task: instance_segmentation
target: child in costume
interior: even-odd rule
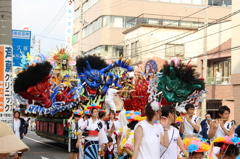
[[[104,144],[103,145],[102,158],[105,159],[113,159],[114,157],[113,151],[114,151],[113,139],[109,136],[107,136],[108,140],[108,143]]]
[[[205,152],[209,151],[210,147],[210,145],[206,142],[207,140],[202,138],[192,137],[190,138],[185,138],[183,142],[184,144],[184,148],[188,151],[189,155],[189,159],[193,159],[197,158],[199,159],[203,159],[204,155]]]
[[[84,111],[84,115],[83,118],[82,118],[80,119],[78,123],[79,124],[79,128],[78,132],[79,134],[83,131],[81,131],[84,126],[84,122],[90,118],[90,111],[91,110],[87,109]],[[80,141],[79,146],[79,159],[84,159],[84,146],[85,134],[81,134],[83,135],[79,136],[79,143]],[[81,120],[81,119],[82,119],[82,123]]]
[[[162,130],[163,128],[164,133],[167,132],[168,134],[169,141],[169,145],[168,147],[164,147],[162,144],[160,148],[161,153],[160,158],[163,159],[177,158],[178,154],[178,147],[179,147],[181,151],[185,154],[187,154],[187,151],[184,149],[183,142],[179,134],[179,130],[175,127],[170,125],[173,124],[174,124],[176,119],[176,112],[175,107],[168,105],[162,107],[162,116],[168,118],[168,124],[165,126],[163,127],[160,123],[159,125]],[[162,135],[164,135],[163,133],[162,131]]]
[[[134,150],[134,129],[136,125],[142,118],[140,115],[140,112],[133,112],[135,113],[130,116],[127,116],[127,119],[129,122],[127,125],[130,130],[131,130],[128,135],[128,137],[126,141],[123,146],[124,148],[124,155],[123,159],[126,159],[131,158],[132,155]]]
[[[220,137],[215,138],[212,143],[211,148],[209,155],[209,159],[230,159],[240,158],[239,154],[239,150],[237,144],[240,144],[240,138],[233,135],[230,136]],[[238,155],[238,158],[237,157]]]
[[[79,110],[75,110],[72,115],[69,119],[68,122],[70,126],[70,130],[69,143],[68,147],[69,149],[70,155],[69,153],[69,158],[71,159],[75,159],[79,157],[79,150],[76,146],[78,139],[78,131],[79,127],[78,123],[83,113],[83,112]],[[75,119],[72,119],[73,118]]]

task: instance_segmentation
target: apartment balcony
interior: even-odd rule
[[[147,14],[145,13],[138,16],[127,22],[126,28],[129,29],[133,27],[141,24],[152,25],[158,25],[165,26],[174,27],[178,26],[179,27],[198,28],[204,25],[204,19],[202,18],[189,17],[187,18],[179,16],[162,15],[152,14]],[[213,20],[209,19],[209,23],[210,22]]]
[[[212,100],[233,100],[233,86],[231,84],[231,77],[221,77],[221,79],[220,79],[216,77],[208,77],[206,81],[206,90],[208,90],[207,97],[207,99]]]
[[[231,85],[231,77],[207,77],[207,80],[205,81],[206,83],[206,85]]]

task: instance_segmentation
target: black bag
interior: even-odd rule
[[[85,127],[83,134],[82,132],[82,136],[88,136],[88,131]],[[89,125],[89,121],[87,119],[87,127]]]

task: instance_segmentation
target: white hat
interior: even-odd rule
[[[28,151],[29,149],[29,147],[16,136],[15,135],[13,132],[13,131],[9,126],[2,122],[0,122],[0,154],[10,153],[13,152],[24,151]]]

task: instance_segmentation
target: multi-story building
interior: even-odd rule
[[[112,0],[110,1],[106,0],[83,0],[79,1],[75,1],[74,43],[74,53],[86,55],[90,54],[94,54],[99,55],[106,59],[110,59],[112,60],[117,58],[123,54],[126,41],[123,33],[125,30],[135,24],[129,24],[128,22],[134,18],[144,13],[159,15],[163,16],[167,18],[165,23],[171,23],[176,17],[170,17],[173,15],[184,17],[201,9],[204,5],[205,0],[120,0]],[[231,0],[213,0],[209,1],[209,5],[219,5],[209,10],[209,19],[214,19],[224,15],[226,12],[230,12],[229,6],[231,5]],[[200,12],[193,17],[199,18],[203,18],[203,12]],[[150,23],[155,23],[155,19],[160,17],[151,17]],[[197,21],[197,23],[191,25],[199,25]]]

